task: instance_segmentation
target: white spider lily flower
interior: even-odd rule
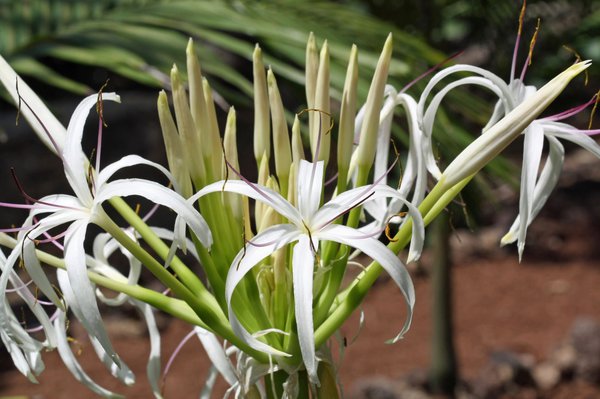
[[[126,156],[100,171],[91,169],[81,147],[84,124],[90,109],[97,103],[98,97],[94,94],[83,100],[73,113],[68,127],[64,144],[60,155],[63,161],[66,176],[75,195],[54,195],[45,197],[33,204],[29,216],[24,225],[31,230],[19,232],[19,246],[22,250],[25,265],[29,274],[41,291],[61,309],[63,305],[43,271],[35,253],[35,239],[64,224],[69,224],[65,234],[64,257],[67,268],[68,281],[77,296],[78,305],[82,311],[80,320],[88,332],[96,338],[115,363],[119,364],[118,357],[114,351],[103,326],[94,293],[94,289],[88,278],[84,242],[88,225],[92,223],[102,226],[107,223],[112,223],[101,207],[102,203],[113,197],[142,196],[153,202],[173,209],[185,223],[179,225],[188,225],[204,245],[210,247],[212,239],[209,229],[201,215],[177,193],[155,182],[139,179],[124,179],[107,182],[120,169],[136,165],[149,165],[159,170],[172,181],[172,177],[163,166],[134,155]],[[119,101],[119,97],[113,93],[104,93],[103,100]],[[47,216],[36,222],[36,218],[47,213]]]
[[[272,226],[260,232],[238,253],[231,265],[226,282],[226,296],[230,322],[235,333],[253,348],[275,356],[288,355],[260,341],[247,331],[239,321],[232,306],[232,297],[235,289],[245,275],[263,259],[289,244],[296,243],[293,247],[292,264],[293,286],[296,321],[302,358],[311,382],[317,383],[317,361],[314,344],[313,311],[313,277],[320,241],[332,241],[358,249],[381,264],[401,290],[407,303],[408,315],[402,330],[394,340],[399,339],[410,326],[414,301],[414,288],[407,270],[398,257],[375,237],[353,228],[333,223],[337,219],[359,205],[378,198],[390,197],[405,203],[413,220],[413,237],[409,252],[409,261],[420,256],[424,238],[424,225],[418,210],[391,187],[379,184],[354,188],[339,195],[320,207],[323,184],[324,165],[322,161],[311,163],[301,160],[298,171],[295,207],[278,193],[268,188],[256,185],[246,181],[230,181],[217,182],[205,187],[188,200],[193,201],[212,192],[230,192],[247,196],[272,208],[286,219],[289,223]]]
[[[409,95],[402,92],[398,93],[392,86],[388,85],[385,90],[385,100],[380,115],[379,129],[377,137],[377,147],[373,174],[377,179],[377,184],[387,185],[387,176],[389,172],[389,154],[392,124],[395,110],[398,106],[404,109],[406,114],[410,143],[406,162],[398,189],[401,198],[408,198],[412,190],[411,204],[417,206],[423,201],[427,188],[427,171],[422,150],[423,136],[417,117],[417,102]],[[404,202],[392,198],[389,202],[384,197],[365,203],[364,208],[375,220],[376,228],[380,228],[389,222],[399,222],[401,218],[393,217],[401,211]],[[357,120],[355,131],[359,131],[362,118]],[[355,173],[352,178],[357,178]],[[353,159],[357,158],[354,153]]]
[[[502,239],[502,245],[517,241],[520,259],[524,249],[527,228],[545,203],[550,193],[557,183],[563,163],[564,149],[558,138],[574,142],[600,157],[600,146],[586,134],[597,132],[581,130],[556,121],[575,114],[567,111],[555,117],[536,119],[539,115],[564,89],[569,82],[591,64],[588,60],[573,65],[538,90],[532,86],[526,86],[521,79],[511,78],[508,84],[492,73],[481,68],[463,65],[457,65],[444,70],[434,76],[424,91],[418,105],[419,114],[422,118],[423,130],[425,137],[423,148],[428,170],[438,181],[443,179],[448,188],[479,170],[500,152],[520,134],[525,134],[519,210],[519,215],[508,232]],[[497,95],[499,99],[489,120],[479,137],[451,162],[442,175],[435,161],[432,150],[431,139],[435,115],[442,100],[448,92],[461,85],[477,85],[488,88]],[[457,72],[470,72],[480,75],[462,78],[449,84],[436,94],[425,109],[425,102],[434,86],[446,77]],[[541,160],[544,138],[548,140],[549,148],[548,159],[539,177],[538,172]]]

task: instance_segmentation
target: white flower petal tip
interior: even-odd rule
[[[513,232],[509,232],[503,236],[500,241],[500,246],[504,246],[513,243],[517,238],[517,237]]]
[[[420,259],[421,253],[420,251],[410,251],[407,258],[406,263],[409,263],[417,261]]]

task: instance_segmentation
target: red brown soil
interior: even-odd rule
[[[491,352],[500,349],[533,354],[538,359],[542,359],[562,341],[576,318],[583,315],[597,317],[600,309],[600,267],[596,262],[577,261],[569,263],[540,262],[519,264],[512,255],[505,260],[466,262],[454,267],[456,345],[462,376],[474,377],[487,362]],[[404,306],[398,289],[389,281],[381,281],[367,298],[363,307],[366,317],[366,324],[357,341],[347,349],[341,375],[346,391],[360,378],[371,376],[399,377],[416,369],[425,369],[429,363],[431,328],[431,292],[429,279],[416,277],[417,302],[413,326],[405,339],[394,345],[388,345],[383,342],[395,335],[403,318]],[[0,396],[18,395],[42,399],[91,398],[95,396],[78,384],[65,369],[56,353],[49,353],[44,356],[47,368],[41,376],[39,385],[33,385],[15,371],[6,371],[0,374]],[[91,348],[83,345],[82,359],[91,375],[102,378],[106,386],[124,394],[129,398],[151,398],[144,371],[148,347],[146,338],[128,335],[114,340],[119,352],[136,372],[139,381],[132,387],[124,388],[107,377],[100,364],[94,360]],[[176,360],[166,382],[165,393],[167,398],[197,397],[207,371],[207,359],[197,341],[190,341]],[[578,382],[555,390],[547,397],[560,398],[572,398],[576,393],[591,398],[600,395],[599,389]],[[179,322],[172,322],[163,334],[163,354],[170,354],[177,343],[188,331],[188,327]],[[357,324],[355,318],[343,328],[343,334],[353,336]]]

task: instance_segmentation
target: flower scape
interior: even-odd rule
[[[329,55],[327,41],[318,49],[314,35],[309,36],[306,54],[305,110],[291,119],[284,107],[273,70],[264,68],[260,46],[253,53],[254,103],[253,151],[259,176],[254,182],[241,173],[238,157],[236,111],[230,108],[222,135],[211,88],[204,77],[191,39],[187,49],[187,88],[176,66],[171,70],[171,93],[161,91],[156,102],[169,167],[130,154],[109,165],[100,165],[104,101],[120,102],[118,94],[101,92],[81,100],[66,128],[0,56],[0,79],[36,134],[60,160],[73,194],[51,194],[37,200],[24,193],[25,203],[0,203],[4,209],[25,209],[28,214],[21,226],[0,231],[0,336],[17,369],[33,383],[44,368],[42,352],[57,349],[67,369],[90,390],[103,397],[122,397],[93,381],[80,366],[69,339],[69,319],[82,323],[98,356],[113,376],[129,386],[136,378],[114,349],[104,326],[98,302],[110,307],[134,306],[146,322],[151,346],[146,371],[155,397],[162,397],[160,381],[167,369],[161,362],[160,336],[155,317],[157,311],[185,321],[204,347],[213,365],[201,397],[209,397],[218,374],[231,386],[225,395],[238,398],[340,398],[336,375],[337,365],[330,343],[349,316],[356,311],[379,275],[386,272],[401,291],[406,307],[399,315],[399,333],[390,332],[390,343],[400,340],[410,326],[415,300],[413,282],[398,253],[408,248],[406,263],[419,259],[425,240],[425,228],[460,192],[475,175],[520,135],[525,135],[519,215],[501,243],[517,242],[521,256],[528,227],[545,203],[560,174],[565,150],[559,139],[573,142],[600,157],[600,147],[591,137],[597,130],[580,130],[561,122],[594,101],[547,118],[539,115],[590,62],[577,62],[540,88],[524,85],[525,71],[515,78],[518,41],[509,82],[476,66],[454,65],[434,73],[418,99],[386,84],[392,56],[392,36],[384,44],[365,103],[358,104],[358,49],[351,48],[342,96],[335,101],[330,96]],[[498,104],[481,134],[441,172],[433,153],[434,120],[444,97],[460,85],[482,85],[498,97]],[[172,229],[152,226],[152,212],[141,217],[124,198],[141,197],[153,204],[172,210]],[[397,109],[405,115],[408,146],[391,161],[391,131]],[[95,157],[87,158],[81,145],[86,120],[94,107],[99,116]],[[157,170],[164,178],[163,183],[134,177],[123,178],[121,170],[141,165]],[[38,324],[27,329],[7,298],[18,295]],[[372,260],[354,279],[343,278],[361,254]],[[161,285],[144,286],[139,279],[143,268],[150,272]],[[111,264],[113,254],[121,254],[127,260],[127,269]],[[398,162],[403,165],[399,183],[390,183]],[[539,172],[545,139],[548,143],[548,159]],[[334,118],[332,104],[339,105],[339,115]]]

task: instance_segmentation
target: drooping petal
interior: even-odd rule
[[[530,224],[534,198],[535,185],[541,159],[543,146],[544,134],[542,126],[533,122],[525,132],[523,163],[521,178],[521,188],[519,206],[520,223],[518,235],[518,244],[519,259],[521,259],[524,248],[527,228]]]
[[[100,171],[97,177],[96,186],[100,186],[107,182],[116,172],[124,168],[139,165],[146,165],[155,168],[168,178],[169,182],[173,184],[175,191],[179,192],[177,186],[177,182],[166,168],[159,164],[148,160],[136,155],[128,155],[123,157],[119,160],[108,165]]]
[[[149,305],[140,301],[134,300],[130,301],[137,307],[144,318],[147,327],[150,340],[150,351],[146,369],[147,371],[147,376],[155,398],[160,399],[163,397],[161,391],[160,383],[161,371],[161,348],[160,333],[157,326],[152,307]]]
[[[69,345],[66,329],[65,327],[67,322],[65,313],[61,312],[58,318],[54,321],[54,325],[57,331],[58,338],[58,351],[65,365],[76,379],[95,393],[105,398],[118,399],[124,398],[124,396],[115,393],[97,384],[87,375],[78,362]]]
[[[193,203],[203,196],[210,193],[221,192],[237,193],[253,199],[275,209],[278,213],[286,218],[291,222],[298,225],[302,225],[302,217],[298,210],[295,208],[284,198],[277,192],[266,187],[240,180],[228,180],[213,183],[204,187],[194,195],[187,200],[191,203]]]
[[[341,225],[329,225],[319,233],[319,239],[333,241],[356,248],[379,263],[382,267],[390,276],[401,290],[406,301],[407,309],[407,313],[406,320],[399,334],[390,341],[394,343],[400,339],[408,330],[411,324],[415,299],[415,293],[413,284],[409,274],[405,266],[393,252],[378,240],[371,237],[366,237],[360,231]]]
[[[314,384],[319,384],[317,373],[317,369],[318,363],[315,352],[315,348],[313,318],[313,281],[314,259],[313,248],[318,248],[318,241],[313,239],[311,244],[311,240],[308,235],[303,234],[298,238],[298,243],[294,246],[292,259],[293,277],[294,304],[299,343],[303,361],[310,381]]]
[[[554,137],[550,136],[546,136],[549,146],[549,154],[534,190],[533,197],[533,203],[529,223],[533,220],[541,210],[558,181],[564,160],[564,148],[560,142]],[[513,242],[517,240],[520,227],[521,219],[518,215],[506,235],[502,237],[501,245],[505,245]]]
[[[187,201],[178,193],[159,184],[151,181],[139,179],[123,179],[113,181],[102,186],[96,194],[95,204],[99,204],[113,197],[141,196],[153,202],[167,207],[173,210],[177,214],[179,218],[183,219],[204,246],[208,248],[212,245],[212,235],[209,228],[204,219],[197,210],[193,207],[192,202]]]
[[[86,257],[84,247],[84,242],[88,224],[87,220],[75,221],[67,230],[65,238],[65,248],[64,257],[67,270],[68,281],[60,278],[59,279],[63,293],[68,303],[77,314],[78,318],[90,335],[97,339],[115,364],[120,365],[120,360],[113,348],[103,324],[95,297],[94,289],[88,277],[87,272]],[[62,272],[56,275],[62,275]]]
[[[213,333],[201,327],[197,326],[193,329],[205,350],[212,364],[230,386],[237,382],[237,377],[230,361],[224,349],[222,344]]]
[[[88,207],[92,207],[92,194],[89,189],[87,177],[89,164],[81,145],[84,128],[90,109],[96,105],[98,100],[98,95],[94,94],[87,97],[79,104],[72,115],[67,129],[67,133],[62,155],[67,179],[77,197]],[[105,100],[120,102],[119,96],[114,93],[103,93],[102,99]]]
[[[251,243],[239,252],[233,261],[227,276],[225,291],[227,306],[228,304],[228,315],[232,328],[236,335],[243,340],[254,349],[273,355],[282,356],[288,355],[260,341],[254,337],[242,326],[237,317],[232,306],[232,299],[235,288],[247,273],[263,259],[284,246],[298,239],[301,234],[296,226],[288,224],[273,226],[263,231],[253,238]]]

